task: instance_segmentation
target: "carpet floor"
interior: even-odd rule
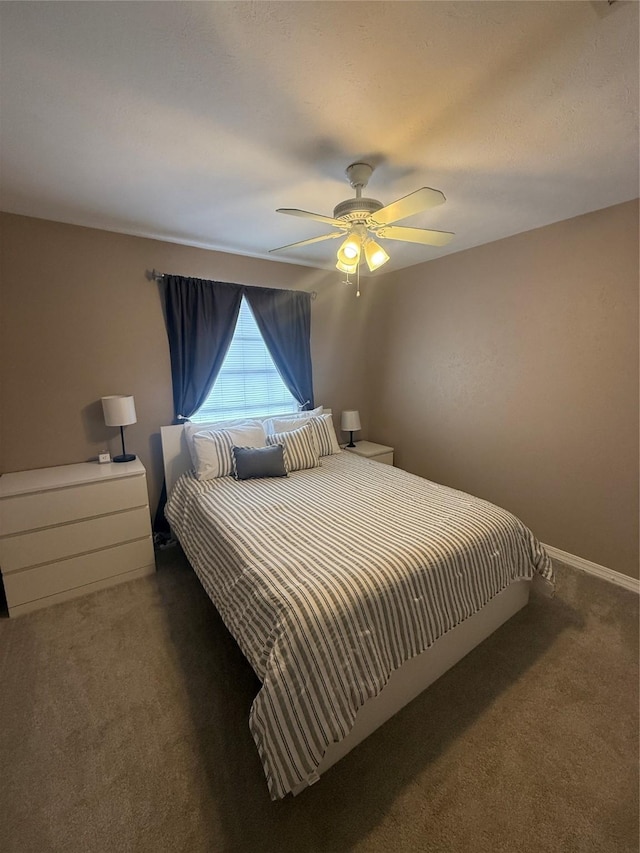
[[[317,853],[400,851],[450,853],[542,853],[546,851],[616,853],[638,852],[638,596],[559,564],[557,596],[552,600],[534,597],[528,606],[300,796],[272,804],[247,724],[249,708],[259,684],[179,550],[174,549],[159,553],[159,570],[155,575],[0,624],[0,848],[7,853]]]

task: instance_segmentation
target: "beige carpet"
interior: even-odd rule
[[[179,853],[271,853],[429,851],[476,853],[567,851],[615,853],[638,850],[638,635],[638,596],[559,565],[558,596],[552,601],[537,599],[300,797],[271,803],[246,720],[258,683],[178,550],[163,552],[157,575],[13,620],[0,619],[0,848],[7,853],[116,853]]]

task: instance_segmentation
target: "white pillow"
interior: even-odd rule
[[[299,426],[300,421],[309,419],[309,418],[321,415],[324,410],[322,405],[312,410],[288,414],[268,419],[263,422],[266,434],[273,434],[277,432],[286,431],[296,428],[296,422]],[[290,425],[285,430],[280,430],[275,428],[276,425],[285,423]]]
[[[310,419],[296,417],[286,418],[271,418],[263,423],[266,435],[272,435],[290,431],[299,428],[306,423]]]
[[[292,413],[291,415],[285,415],[284,417],[304,418],[307,417],[318,416],[324,412],[323,406],[319,406],[311,410],[301,410],[296,413]]]
[[[261,422],[253,419],[239,418],[215,422],[203,423],[185,422],[183,426],[185,439],[188,447],[194,469],[197,468],[197,460],[194,449],[193,438],[197,433],[209,431],[219,431],[223,429],[243,427],[262,427]]]
[[[194,463],[196,477],[200,480],[204,480],[233,475],[233,446],[258,448],[266,446],[266,437],[261,423],[255,425],[240,426],[214,430],[208,429],[195,433],[192,437],[193,450],[195,458]]]

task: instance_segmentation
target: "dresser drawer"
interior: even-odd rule
[[[147,506],[109,515],[36,531],[3,537],[0,541],[0,567],[4,576],[15,570],[37,565],[100,549],[150,535],[150,518]]]
[[[112,479],[101,482],[95,482],[58,489],[13,496],[0,500],[0,534],[5,535],[46,527],[135,507],[142,507],[148,503],[146,479],[143,475]]]
[[[10,609],[20,605],[100,581],[112,577],[121,575],[146,566],[154,568],[154,556],[152,540],[150,536],[148,538],[63,560],[10,574],[3,576],[7,603]]]

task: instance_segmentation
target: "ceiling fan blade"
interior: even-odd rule
[[[428,187],[424,187],[382,208],[371,215],[371,219],[377,223],[383,225],[389,224],[406,218],[422,211],[436,206],[445,202],[446,198],[442,192]]]
[[[343,221],[330,217],[310,212],[297,209],[277,209],[276,212],[291,215],[307,218],[340,227],[349,227]]]
[[[269,250],[269,253],[277,252],[293,248],[296,248],[326,240],[344,236],[345,231],[340,231],[312,238],[286,245],[275,249]]]
[[[403,241],[435,246],[443,246],[449,243],[451,239],[455,236],[453,232],[448,232],[407,227],[391,226],[386,226],[375,231],[378,237],[394,240]]]

